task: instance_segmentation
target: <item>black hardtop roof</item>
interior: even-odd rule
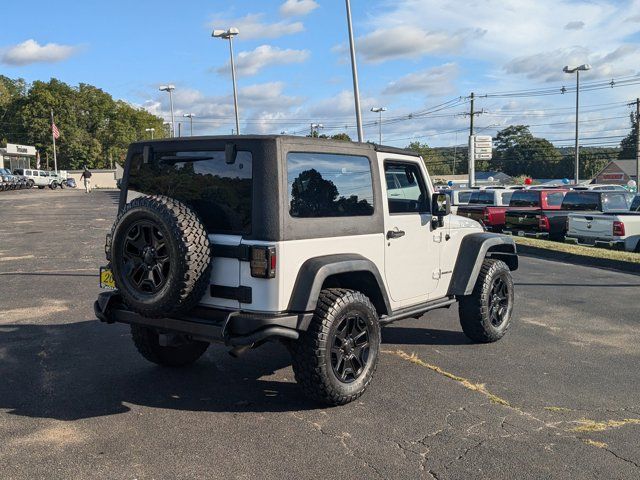
[[[350,142],[328,139],[297,136],[277,135],[227,135],[223,136],[200,136],[145,140],[132,143],[132,145],[160,145],[172,143],[184,143],[208,141],[242,142],[243,141],[277,141],[300,144],[311,145],[321,145],[329,147],[338,147],[348,145],[351,147],[361,148],[366,150],[387,153],[391,153],[416,157],[420,157],[419,153],[409,150],[392,146],[378,145],[370,143]]]

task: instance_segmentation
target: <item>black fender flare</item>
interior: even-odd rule
[[[449,289],[449,295],[464,296],[472,293],[485,258],[494,258],[504,261],[509,267],[511,271],[517,270],[518,264],[517,248],[513,239],[509,236],[486,232],[479,232],[465,236],[461,243],[454,269],[451,283]]]
[[[364,272],[370,273],[374,277],[387,313],[391,312],[389,297],[379,271],[375,264],[370,260],[358,254],[335,254],[311,258],[305,261],[300,268],[296,279],[289,304],[288,311],[293,312],[314,312],[323,285],[326,279],[334,274]]]

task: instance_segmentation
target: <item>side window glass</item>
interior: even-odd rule
[[[337,154],[292,152],[287,155],[287,173],[290,213],[291,217],[304,218],[369,216],[374,214],[373,185],[370,161],[367,157]]]
[[[428,195],[423,177],[417,164],[385,162],[385,176],[387,179],[387,195],[389,206],[389,211],[392,214],[405,213],[424,213],[429,212],[429,208]],[[392,188],[388,178],[393,177],[399,186],[399,188]]]

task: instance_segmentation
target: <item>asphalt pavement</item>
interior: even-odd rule
[[[294,479],[373,478],[491,479],[640,478],[640,276],[521,256],[521,269],[515,274],[516,292],[515,322],[505,338],[494,345],[472,345],[460,331],[456,306],[384,328],[382,353],[374,381],[360,400],[343,407],[325,408],[306,400],[294,382],[288,354],[280,344],[270,344],[233,360],[222,346],[213,346],[195,366],[182,370],[163,369],[147,362],[135,351],[126,325],[103,325],[93,318],[92,304],[98,293],[97,269],[104,261],[104,237],[114,219],[118,192],[42,191],[0,192],[0,475],[3,479],[74,478],[147,479],[185,478]]]

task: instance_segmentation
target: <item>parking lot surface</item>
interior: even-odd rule
[[[515,324],[503,340],[491,345],[471,345],[459,328],[456,306],[384,328],[382,354],[372,386],[360,400],[343,407],[323,408],[305,399],[294,382],[288,354],[280,344],[270,344],[235,360],[220,346],[212,346],[202,360],[187,370],[162,369],[145,361],[136,353],[126,325],[103,325],[94,318],[92,304],[99,292],[97,270],[104,261],[104,236],[114,220],[118,192],[44,191],[6,192],[0,195],[0,469],[5,479],[62,478],[280,478],[430,478],[441,479],[640,478],[640,276],[523,257],[516,278]]]

